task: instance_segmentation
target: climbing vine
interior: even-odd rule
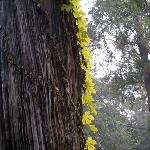
[[[84,112],[82,119],[83,126],[84,125],[85,125],[94,133],[98,131],[98,129],[92,123],[94,119],[94,117],[92,114],[96,115],[97,112],[96,111],[93,104],[94,100],[92,97],[92,94],[96,94],[96,92],[94,88],[94,84],[92,80],[93,80],[93,75],[90,70],[91,70],[92,64],[92,58],[91,51],[88,47],[88,45],[90,41],[90,39],[87,34],[87,19],[85,18],[85,14],[82,10],[80,3],[80,0],[70,0],[68,4],[63,4],[61,8],[62,12],[63,11],[69,12],[72,11],[74,16],[76,20],[76,24],[78,28],[77,36],[78,40],[78,43],[82,50],[81,51],[81,55],[82,57],[80,59],[81,68],[84,70],[85,74],[85,82],[83,86],[84,88],[85,89],[83,94],[82,95],[82,101],[83,105],[87,105],[89,109],[89,111]],[[91,137],[87,137],[85,146],[84,150],[93,150],[95,149],[96,141]]]

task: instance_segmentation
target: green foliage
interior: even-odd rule
[[[149,70],[150,62],[148,56],[150,53],[149,51],[150,47],[150,10],[150,2],[146,0],[103,0],[96,0],[94,5],[91,10],[90,13],[93,19],[89,25],[90,29],[88,31],[91,38],[92,48],[98,50],[102,51],[101,54],[106,56],[104,60],[107,66],[114,64],[116,66],[116,70],[114,71],[110,69],[107,73],[103,78],[99,79],[100,82],[96,83],[97,87],[96,89],[97,93],[95,97],[96,101],[97,117],[95,118],[96,126],[101,129],[101,134],[97,137],[101,142],[103,149],[110,150],[128,150],[132,149],[141,150],[150,150],[150,136],[146,132],[144,126],[144,119],[136,116],[141,113],[142,114],[148,110],[147,105],[147,96],[144,84],[145,84],[145,77]],[[147,120],[147,130],[149,130],[149,125]],[[118,59],[116,54],[119,54],[120,59]],[[142,50],[139,48],[142,44]]]
[[[119,103],[116,101],[114,101],[113,97],[111,94],[111,90],[109,86],[103,81],[99,79],[95,80],[96,86],[95,86],[97,93],[94,98],[96,102],[95,101],[95,106],[97,111],[97,115],[95,118],[95,123],[97,127],[100,131],[96,136],[97,141],[99,141],[96,148],[98,149],[111,150],[134,150],[132,149],[141,150],[149,150],[150,144],[149,142],[150,138],[145,131],[144,126],[144,122],[145,118],[141,117],[140,116],[136,114],[129,118],[128,115],[130,113],[125,113],[126,110],[122,110],[122,106],[121,108]],[[89,134],[88,130],[87,132],[86,130],[87,134]],[[141,112],[142,116],[145,116],[142,114]],[[127,110],[130,111],[130,109]]]
[[[121,59],[116,64],[117,68],[115,71],[111,71],[102,79],[95,85],[98,85],[96,98],[96,106],[102,105],[100,109],[97,108],[98,115],[95,119],[97,128],[101,130],[101,134],[96,138],[101,139],[101,144],[104,149],[111,150],[117,149],[120,150],[125,149],[148,150],[150,146],[149,142],[150,138],[147,134],[144,129],[144,125],[141,126],[140,121],[136,118],[136,112],[143,112],[147,111],[146,103],[147,97],[144,87],[144,72],[143,68],[149,68],[149,62],[145,62],[145,60],[142,60],[138,49],[138,42],[142,43],[145,47],[149,47],[150,27],[149,29],[150,23],[148,18],[149,14],[148,12],[147,15],[144,11],[143,1],[131,1],[113,0],[115,1],[107,0],[97,0],[94,6],[91,11],[93,18],[93,22],[89,23],[90,29],[89,31],[91,36],[94,47],[99,48],[100,43],[104,54],[107,52],[107,56],[106,63],[110,64],[113,62],[115,53],[121,53]],[[128,114],[132,109],[135,113],[129,121],[125,114],[129,115]],[[109,47],[109,41],[114,47],[115,48]],[[141,122],[145,122],[143,120]]]
[[[132,134],[129,129],[131,128],[127,128],[126,125],[127,124],[129,123],[126,118],[119,113],[115,108],[114,106],[110,105],[107,104],[107,106],[103,106],[102,108],[98,110],[98,114],[96,118],[96,126],[102,130],[99,131],[101,131],[99,136],[96,138],[99,139],[100,137],[101,141],[101,146],[106,150],[114,150],[114,149],[118,150],[127,149],[131,149],[132,146],[136,144],[136,140],[133,138]]]
[[[150,61],[148,59],[149,50],[146,50],[150,48],[150,23],[149,19],[150,15],[150,11],[148,10],[149,6],[149,2],[145,3],[147,1],[139,0],[129,0],[125,1],[119,0],[96,0],[94,5],[90,12],[92,16],[92,21],[89,25],[90,29],[88,34],[91,36],[94,47],[92,48],[97,49],[101,45],[102,48],[100,50],[106,55],[107,59],[105,59],[105,64],[109,65],[113,64],[117,67],[115,71],[111,71],[106,75],[108,79],[106,83],[110,86],[113,98],[119,100],[124,103],[126,102],[135,109],[140,109],[135,107],[133,104],[138,103],[139,99],[141,100],[146,97],[144,77],[150,65]],[[142,57],[139,49],[139,44],[143,45],[147,56]],[[114,56],[119,53],[120,55],[120,60]],[[113,45],[113,47],[109,45]]]

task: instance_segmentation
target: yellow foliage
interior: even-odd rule
[[[96,141],[91,138],[93,137],[88,137],[88,139],[86,141],[86,145],[84,149],[85,150],[95,150],[95,146],[93,145],[96,145]]]
[[[94,101],[91,94],[85,93],[82,95],[82,102],[83,104],[88,103],[88,101],[94,102],[92,101]]]
[[[83,114],[82,121],[83,125],[90,125],[94,119],[94,117],[89,113],[91,112],[87,111]]]
[[[89,125],[89,129],[90,128],[92,132],[96,133],[98,130],[95,125]]]
[[[88,47],[88,45],[90,41],[90,39],[87,34],[87,19],[83,16],[85,16],[84,10],[83,12],[80,5],[80,0],[69,0],[70,3],[66,5],[65,3],[61,8],[61,10],[68,12],[71,10],[72,10],[73,14],[76,19],[76,24],[78,27],[77,37],[78,39],[78,43],[82,50],[81,49],[81,53],[84,58],[83,60],[81,56],[80,61],[81,67],[85,72],[85,83],[83,86],[85,89],[85,91],[82,96],[82,103],[87,105],[89,107],[90,111],[86,111],[83,115],[82,120],[83,125],[87,125],[87,127],[89,127],[92,132],[96,132],[99,130],[94,126],[96,125],[92,125],[92,121],[94,120],[93,114],[92,116],[91,112],[96,115],[97,113],[95,109],[93,104],[94,100],[92,96],[92,94],[96,94],[96,92],[94,88],[94,84],[92,80],[93,80],[93,75],[90,70],[92,66],[92,56],[91,51]],[[95,150],[95,147],[96,141],[91,138],[93,137],[88,137],[88,138],[86,141],[85,149],[83,150]]]

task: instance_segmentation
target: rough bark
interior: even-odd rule
[[[78,150],[83,149],[81,116],[82,112],[81,93],[81,89],[82,85],[81,80],[81,71],[79,63],[79,47],[77,46],[76,33],[76,28],[73,17],[71,13],[68,15],[60,11],[60,7],[64,0],[42,0],[41,7],[40,9],[35,1],[31,0],[0,0],[0,150]]]

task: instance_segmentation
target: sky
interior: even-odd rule
[[[94,0],[81,0],[81,6],[82,6],[84,10],[88,17],[88,13],[89,9],[92,5]]]
[[[97,78],[102,77],[103,77],[108,73],[111,71],[115,71],[117,68],[115,64],[116,63],[114,60],[114,63],[108,65],[106,62],[107,54],[106,52],[105,54],[103,50],[105,49],[103,43],[102,46],[103,44],[102,49],[96,49],[94,54],[93,56],[94,60],[94,64],[95,64],[97,69],[96,70],[96,74],[93,75]],[[89,21],[91,17],[90,16],[89,14],[88,16],[88,12],[94,3],[95,0],[81,0],[81,5],[86,14],[86,16],[88,19]],[[120,54],[121,53],[116,53],[115,56],[116,61],[119,61],[121,57]],[[109,45],[109,49],[110,47],[111,49],[115,47],[113,46],[108,40],[108,43],[110,43]]]
[[[93,55],[94,63],[95,64],[97,69],[95,70],[96,72],[97,73],[93,75],[97,78],[102,77],[107,74],[105,73],[108,72],[108,66],[105,66],[107,65],[102,63],[105,62],[106,56],[105,58],[104,53],[101,49],[97,49],[97,51],[96,49]],[[89,21],[91,17],[90,16],[89,14],[88,16],[88,12],[92,6],[94,2],[94,0],[81,0],[81,5],[86,14],[86,17],[88,20]],[[110,67],[113,68],[113,66]]]

